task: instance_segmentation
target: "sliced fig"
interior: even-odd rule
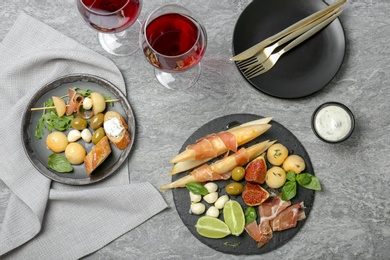
[[[245,204],[249,206],[257,206],[264,202],[269,196],[269,193],[258,184],[251,183],[247,183],[244,187],[242,194],[242,198]]]
[[[264,153],[247,164],[245,171],[245,180],[248,182],[262,184],[265,182],[266,175],[267,171],[267,167],[265,159],[265,155]]]

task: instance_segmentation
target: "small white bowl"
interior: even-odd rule
[[[346,106],[340,103],[336,102],[326,102],[318,107],[313,113],[311,122],[313,131],[318,138],[328,143],[338,143],[342,142],[346,140],[350,137],[354,130],[355,126],[355,121],[354,116],[350,109]]]

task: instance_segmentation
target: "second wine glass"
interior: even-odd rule
[[[77,9],[84,21],[94,29],[98,31],[98,39],[100,44],[105,51],[116,56],[126,56],[132,54],[139,49],[138,38],[140,27],[140,22],[137,20],[141,10],[142,4],[142,0],[76,0]]]
[[[200,62],[205,52],[207,44],[207,38],[206,31],[199,19],[189,10],[177,4],[168,4],[157,9],[151,13],[141,27],[140,40],[140,44],[143,52],[148,61],[155,67],[155,74],[159,82],[168,89],[186,89],[194,85],[200,76],[201,70]]]

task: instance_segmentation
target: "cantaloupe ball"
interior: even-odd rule
[[[77,143],[69,143],[65,150],[65,156],[71,164],[75,164],[75,165],[83,163],[84,159],[86,155],[86,151],[84,147],[81,144]]]
[[[290,171],[294,171],[297,174],[302,172],[305,168],[305,164],[304,160],[301,156],[297,155],[289,155],[285,160],[282,167],[286,172]]]
[[[287,157],[289,152],[288,151],[288,150],[283,144],[277,143],[278,144],[274,144],[269,147],[267,153],[267,159],[271,164],[275,166],[279,166],[282,165],[282,164]]]
[[[286,180],[286,173],[283,168],[276,166],[274,166],[267,171],[266,178],[265,180],[267,185],[271,188],[279,188],[283,186],[285,184]]]
[[[57,131],[49,134],[48,135],[46,139],[46,144],[49,149],[56,153],[64,152],[68,144],[68,140],[66,135],[62,132]]]

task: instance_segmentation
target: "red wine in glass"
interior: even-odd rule
[[[105,33],[114,33],[119,32],[124,30],[130,26],[135,22],[138,17],[140,10],[140,1],[122,0],[82,0],[83,5],[78,6],[85,21],[90,24],[94,28]],[[85,5],[88,9],[84,8]]]
[[[175,71],[184,70],[197,64],[201,59],[204,53],[205,48],[204,47],[205,42],[198,38],[204,38],[202,30],[194,21],[193,18],[177,13],[167,13],[151,21],[146,28],[146,38],[152,48],[158,53],[159,68],[168,71]]]
[[[126,30],[136,22],[141,10],[142,2],[141,0],[76,0],[79,13],[86,23],[99,32],[99,41],[103,48],[108,52],[116,55],[123,56],[129,52],[130,46],[130,39],[129,35],[126,35]],[[136,46],[136,39],[131,44]]]

